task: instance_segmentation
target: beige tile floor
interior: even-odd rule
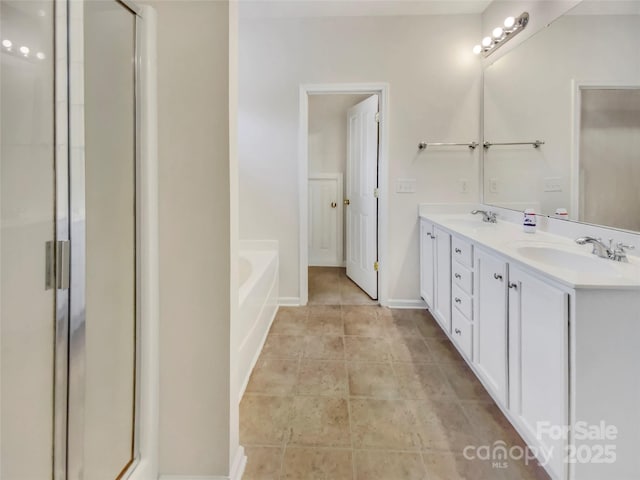
[[[423,310],[391,310],[373,305],[362,305],[366,300],[345,284],[343,269],[322,269],[310,278],[310,295],[318,304],[301,307],[282,307],[277,314],[240,406],[241,444],[245,446],[248,459],[244,480],[316,480],[414,480],[509,480],[548,479],[541,467],[509,460],[507,468],[493,468],[490,461],[467,461],[462,454],[466,445],[490,445],[502,439],[509,446],[524,446],[520,439],[429,314]],[[330,291],[317,291],[322,285],[330,286]]]

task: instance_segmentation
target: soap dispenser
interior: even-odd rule
[[[523,227],[524,232],[529,233],[535,233],[537,224],[537,221],[534,209],[529,208],[524,210]]]

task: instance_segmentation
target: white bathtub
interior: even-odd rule
[[[278,254],[277,241],[242,241],[240,245],[239,266],[239,301],[237,338],[239,339],[238,372],[238,378],[240,383],[239,398],[241,398],[248,382],[251,371],[256,362],[278,308]]]

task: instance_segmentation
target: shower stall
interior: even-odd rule
[[[128,477],[140,459],[141,347],[145,334],[142,321],[148,301],[144,298],[147,246],[142,242],[149,233],[148,204],[148,170],[144,163],[145,142],[142,65],[144,61],[144,11],[126,0],[0,0],[0,217],[0,479],[110,480]]]

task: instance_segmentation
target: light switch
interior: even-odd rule
[[[468,193],[469,189],[469,183],[468,179],[462,178],[464,179],[459,179],[460,194],[461,193]]]
[[[491,178],[490,180],[489,189],[491,193],[498,193],[498,179],[496,178]]]
[[[562,178],[558,177],[548,177],[544,179],[544,192],[562,192]]]
[[[416,193],[416,183],[417,183],[415,179],[396,179],[396,193]]]

